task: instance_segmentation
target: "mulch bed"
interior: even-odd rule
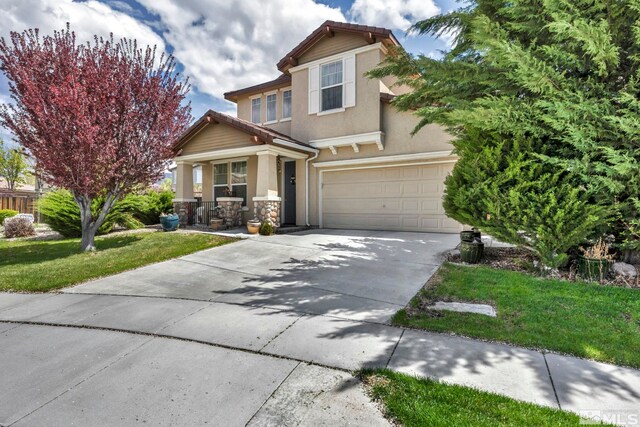
[[[534,253],[525,248],[515,247],[485,247],[483,259],[477,265],[482,265],[497,269],[509,270],[526,273],[534,275],[539,275],[539,271],[537,267],[538,261]],[[627,288],[640,288],[640,274],[638,274],[635,279],[631,279],[620,276],[615,277],[611,276],[601,283],[602,285],[626,287]],[[572,260],[567,267],[562,268],[550,275],[550,277],[572,281],[578,281],[582,280],[577,273],[577,268],[576,261]],[[458,253],[454,254],[449,254],[447,258],[448,262],[463,264]],[[636,270],[640,273],[640,265],[635,265]]]

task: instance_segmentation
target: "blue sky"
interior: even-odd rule
[[[91,39],[93,34],[105,36],[112,32],[117,37],[136,38],[140,43],[154,45],[173,54],[179,63],[179,70],[191,80],[192,88],[189,98],[196,118],[210,108],[235,115],[235,105],[222,99],[222,93],[275,78],[279,74],[275,65],[278,60],[326,19],[359,23],[390,28],[406,49],[413,53],[437,56],[438,51],[447,47],[447,40],[438,40],[423,36],[407,36],[404,31],[415,21],[452,10],[461,5],[452,0],[175,0],[2,0],[0,19],[0,36],[7,37],[11,31],[21,31],[28,28],[38,28],[45,34],[64,27],[68,21],[80,39]],[[9,102],[6,78],[0,74],[0,103]],[[13,137],[4,129],[0,128],[0,137],[6,141]]]

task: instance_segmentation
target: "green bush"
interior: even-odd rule
[[[66,237],[81,237],[81,231],[80,210],[69,190],[57,190],[48,193],[39,201],[39,208],[45,222],[54,230]],[[129,229],[139,228],[144,225],[133,215],[137,208],[137,200],[128,196],[114,204],[97,234],[105,234],[111,231],[116,224]],[[96,214],[100,209],[105,200],[95,199],[92,204],[92,209]]]
[[[261,226],[259,230],[259,234],[265,236],[270,236],[274,234],[274,230],[272,224],[268,221],[264,221]]]
[[[501,241],[528,247],[536,252],[543,266],[554,269],[566,263],[568,259],[567,252],[599,232],[610,218],[609,209],[597,203],[593,194],[581,185],[579,179],[566,171],[545,163],[530,155],[530,145],[525,141],[501,141],[491,144],[485,139],[482,147],[458,141],[457,145],[464,153],[447,179],[444,203],[445,210],[449,216],[459,221],[479,228]]]
[[[137,195],[128,195],[125,199],[132,207],[132,213],[135,218],[146,225],[159,224],[159,219],[161,213],[173,213],[173,199],[174,195],[172,191],[161,191],[151,190],[146,193]]]
[[[3,224],[5,219],[16,215],[20,212],[13,210],[7,209],[3,209],[1,210],[0,211],[0,226]]]

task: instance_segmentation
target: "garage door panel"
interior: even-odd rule
[[[446,217],[442,204],[445,176],[452,170],[452,165],[421,165],[417,166],[390,167],[341,171],[325,171],[323,175],[322,204],[323,226],[331,228],[350,228],[415,231],[458,232],[460,227],[457,222]]]

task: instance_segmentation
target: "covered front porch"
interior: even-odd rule
[[[183,225],[194,225],[209,226],[213,218],[223,218],[225,228],[231,228],[246,224],[247,221],[256,218],[261,222],[268,221],[276,228],[282,225],[305,225],[305,197],[304,184],[306,180],[306,161],[308,154],[278,146],[265,144],[239,148],[217,150],[176,157],[176,196],[174,200],[174,208]],[[194,197],[193,167],[200,167],[202,172],[202,197]]]

